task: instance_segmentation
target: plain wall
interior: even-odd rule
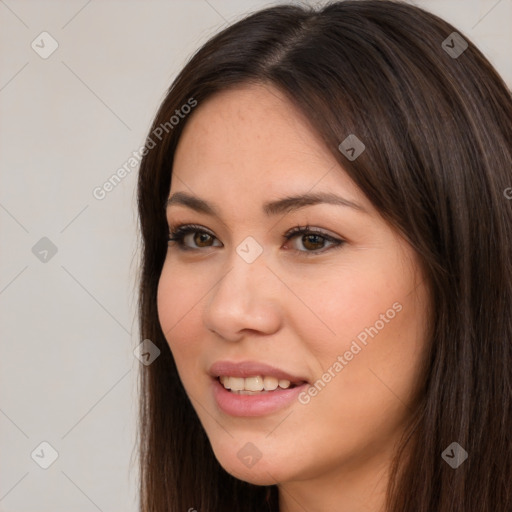
[[[257,0],[101,1],[35,1],[7,0],[0,2],[0,175],[0,310],[1,326],[0,389],[0,512],[137,511],[136,419],[137,405],[137,374],[140,364],[132,352],[139,343],[136,320],[137,230],[135,191],[137,169],[128,160],[142,146],[154,114],[173,78],[193,52],[224,24],[271,3]],[[446,18],[478,45],[511,85],[512,81],[512,0],[427,0],[413,2]],[[131,171],[101,200],[92,193],[124,165]],[[51,50],[49,36],[38,36],[45,30],[59,44],[55,52],[45,60],[30,46],[34,40],[39,52]],[[40,442],[48,442],[59,455],[49,469],[42,469],[30,455],[44,464],[53,452]]]

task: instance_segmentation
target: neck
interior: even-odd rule
[[[382,461],[370,461],[356,469],[352,468],[339,468],[311,479],[283,483],[279,485],[279,512],[303,512],[307,511],[324,512],[373,512],[384,512],[386,493],[389,476],[389,470],[390,460]]]

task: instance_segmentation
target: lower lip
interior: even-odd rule
[[[276,412],[290,405],[293,401],[298,399],[298,395],[307,387],[307,383],[288,389],[279,389],[265,393],[249,395],[234,393],[224,388],[218,379],[213,379],[212,383],[213,387],[213,394],[219,408],[225,413],[231,416],[246,417],[262,416]]]

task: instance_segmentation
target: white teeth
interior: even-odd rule
[[[289,388],[291,383],[290,382],[289,380],[279,380],[279,387],[285,389]]]
[[[282,389],[288,389],[291,385],[291,381],[284,379],[280,379],[270,376],[252,376],[247,378],[226,376],[221,376],[219,379],[224,388],[240,394],[252,394],[258,392],[267,392],[276,390],[278,387]]]
[[[262,391],[263,389],[263,378],[259,376],[255,376],[257,377],[253,377],[245,378],[245,390],[250,391]]]
[[[276,389],[278,386],[278,379],[274,377],[265,376],[263,380],[264,389],[268,391],[272,391]]]
[[[229,388],[233,391],[239,391],[244,390],[245,386],[245,380],[244,378],[232,377],[228,377],[229,381],[228,380]]]

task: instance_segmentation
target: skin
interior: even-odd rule
[[[158,306],[160,322],[175,359],[181,379],[221,465],[235,477],[258,485],[278,484],[281,511],[382,511],[391,456],[417,396],[426,340],[428,292],[416,253],[381,217],[312,130],[307,121],[279,91],[269,86],[247,85],[217,94],[198,106],[188,120],[175,155],[170,196],[181,190],[216,204],[221,217],[199,213],[184,205],[170,205],[167,212],[169,225],[197,223],[215,236],[188,235],[184,243],[197,250],[185,251],[171,241],[159,283]],[[403,308],[365,345],[332,380],[305,405],[295,401],[285,409],[262,417],[238,418],[223,414],[213,398],[208,367],[217,360],[253,360],[271,364],[313,383],[347,351],[358,334],[374,324],[397,301]],[[316,204],[270,217],[261,210],[264,202],[290,195],[321,191],[330,192],[359,204],[365,211],[332,204]],[[346,241],[339,247],[301,235],[286,241],[282,235],[299,224]],[[263,253],[250,265],[237,254],[236,247],[249,235],[263,247]],[[253,443],[263,455],[255,465],[248,469],[236,455],[247,442]]]

